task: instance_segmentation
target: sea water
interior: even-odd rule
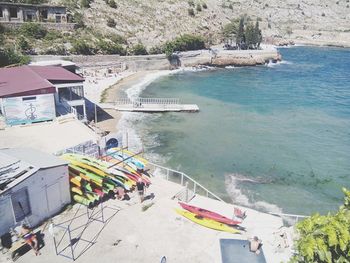
[[[126,118],[143,145],[146,155],[154,161],[186,173],[225,199],[265,211],[306,214],[336,210],[343,202],[342,186],[350,188],[350,49],[304,47],[295,47],[279,50],[283,57],[283,62],[264,66],[220,69],[214,69],[198,72],[184,71],[158,79],[141,92],[140,97],[167,97],[180,98],[182,103],[197,104],[200,109],[200,113],[129,114]]]

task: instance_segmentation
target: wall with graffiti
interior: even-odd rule
[[[42,95],[37,95],[20,97],[4,98],[3,97],[2,104],[5,118],[8,125],[15,125],[24,124],[43,121],[53,120],[56,115],[55,109],[54,94],[44,94]]]

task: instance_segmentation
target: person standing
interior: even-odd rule
[[[141,180],[143,179],[139,178],[136,185],[137,189],[140,199],[141,203],[144,201],[144,195],[145,187],[145,183]]]

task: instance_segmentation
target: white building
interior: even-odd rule
[[[17,148],[13,149],[0,149],[0,236],[5,233],[9,232],[10,228],[25,222],[32,226],[36,225],[61,211],[64,206],[71,202],[69,183],[68,166],[67,162],[55,156],[27,148]]]
[[[86,120],[86,110],[83,85],[84,79],[80,76],[60,66],[29,66],[25,65],[17,67],[0,69],[0,110],[5,119],[7,125],[11,126],[37,122],[52,121],[56,116],[72,113],[79,119]]]

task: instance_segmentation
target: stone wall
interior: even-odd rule
[[[204,50],[184,52],[178,54],[181,67],[194,67],[199,65],[203,65],[223,67],[228,65],[239,66],[250,66],[263,64],[269,62],[270,60],[275,61],[281,60],[281,57],[277,50],[273,49],[269,50],[222,50],[214,52],[208,50]],[[131,56],[107,55],[95,55],[91,56],[73,55],[65,57],[63,56],[34,56],[32,57],[34,61],[47,60],[68,59],[75,63],[81,67],[118,67],[122,70],[126,70],[126,69],[134,71],[147,70],[158,70],[171,69],[172,67],[164,54],[159,55]]]
[[[76,24],[74,23],[52,23],[46,22],[48,23],[37,23],[43,26],[45,28],[49,30],[53,29],[56,30],[65,31],[69,31],[74,29]],[[24,22],[4,22],[0,21],[0,24],[4,26],[5,27],[12,29],[16,29],[20,27]]]

